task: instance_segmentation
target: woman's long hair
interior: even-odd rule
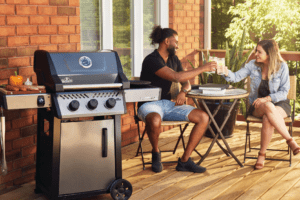
[[[176,31],[170,28],[161,28],[161,26],[154,26],[153,29],[152,33],[151,33],[149,38],[151,39],[151,44],[153,45],[157,43],[159,44],[160,43],[165,40],[165,39],[170,37],[174,35],[178,35]]]
[[[259,42],[258,42],[257,46],[259,45],[262,47],[269,57],[268,76],[269,81],[271,77],[271,75],[276,73],[280,69],[281,65],[282,62],[286,62],[285,61],[281,56],[280,54],[278,45],[275,40],[271,39],[269,40],[263,40]],[[255,64],[260,67],[262,68],[263,67],[263,63],[259,63],[255,61]],[[257,48],[256,46],[256,50],[257,52]]]

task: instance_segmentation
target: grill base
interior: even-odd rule
[[[36,193],[43,193],[50,199],[66,199],[81,198],[106,193],[108,193],[113,182],[122,178],[121,151],[121,128],[120,130],[121,119],[121,115],[113,115],[110,120],[105,120],[103,116],[98,116],[96,120],[81,122],[63,122],[50,113],[52,112],[44,108],[38,109],[37,155],[36,168]],[[89,133],[93,140],[99,140],[94,145],[88,144],[91,149],[81,148],[79,145],[94,142],[87,138],[80,141],[81,136],[87,131],[82,130],[91,127]],[[103,157],[103,129],[107,128],[107,157]],[[88,162],[89,169],[86,168]],[[107,174],[103,178],[103,173]],[[76,132],[73,131],[80,129]]]

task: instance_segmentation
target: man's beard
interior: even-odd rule
[[[169,53],[169,57],[171,57],[175,55],[176,50],[174,46],[170,45],[167,49],[168,53]]]

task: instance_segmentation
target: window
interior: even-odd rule
[[[164,28],[169,26],[169,0],[86,0],[80,0],[81,35],[81,50],[92,51],[104,49],[112,49],[118,52],[124,71],[129,80],[133,76],[140,76],[142,62],[145,57],[155,49],[150,43],[149,36],[155,24],[159,24]]]
[[[98,0],[81,0],[80,3],[80,14],[81,36],[81,50],[86,51],[93,51],[100,50],[101,48],[101,24],[100,24],[102,20],[100,15],[101,5]]]

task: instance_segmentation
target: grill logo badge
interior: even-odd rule
[[[81,67],[86,68],[90,68],[92,65],[92,61],[89,57],[85,56],[83,56],[79,58],[79,63]]]

